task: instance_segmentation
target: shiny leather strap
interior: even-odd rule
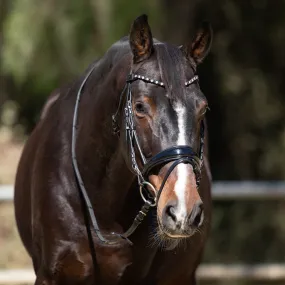
[[[146,178],[154,167],[162,165],[181,158],[188,158],[192,161],[193,159],[193,168],[199,166],[199,158],[195,151],[190,147],[188,146],[175,146],[164,150],[160,152],[154,156],[146,163],[142,172]]]

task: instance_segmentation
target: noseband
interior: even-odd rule
[[[78,112],[79,104],[83,89],[87,80],[95,68],[95,64],[90,70],[82,82],[77,94],[76,102],[74,112],[72,130],[72,162],[79,191],[85,205],[85,210],[88,210],[91,223],[100,241],[107,244],[114,244],[118,242],[118,238],[123,238],[130,242],[128,238],[136,229],[146,216],[150,208],[156,206],[167,179],[176,166],[181,163],[191,164],[195,174],[197,187],[199,187],[201,176],[201,170],[203,163],[204,129],[204,124],[203,120],[201,121],[200,134],[200,149],[198,154],[189,146],[175,146],[166,149],[158,153],[148,160],[144,157],[137,135],[132,106],[132,98],[131,85],[134,81],[138,80],[157,85],[164,88],[164,83],[147,77],[131,73],[128,77],[124,88],[121,94],[118,108],[116,112],[112,117],[113,132],[119,135],[120,131],[118,121],[123,102],[125,101],[124,111],[125,125],[125,134],[131,160],[131,170],[137,175],[141,195],[144,202],[143,206],[135,218],[130,228],[123,234],[112,233],[114,240],[107,240],[102,234],[98,225],[91,202],[86,191],[78,166],[76,154],[76,147]],[[172,162],[158,190],[148,181],[148,177],[155,168],[159,167]],[[136,149],[140,157],[143,167],[141,171],[138,165],[136,158]],[[185,83],[186,88],[198,79],[197,74],[194,77]],[[89,242],[92,237],[88,234]],[[147,192],[147,199],[145,196]],[[92,253],[92,258],[94,258]]]

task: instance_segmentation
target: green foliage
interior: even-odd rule
[[[3,47],[0,55],[2,64],[2,73],[12,78],[12,88],[6,91],[12,93],[9,98],[15,100],[21,105],[19,120],[27,127],[27,131],[31,130],[37,120],[41,107],[50,92],[61,84],[65,83],[84,70],[94,59],[103,54],[106,49],[115,41],[128,34],[132,20],[144,11],[153,17],[149,20],[154,23],[159,19],[153,15],[155,14],[157,3],[150,0],[141,2],[122,0],[118,1],[112,0],[100,0],[96,1],[86,0],[79,1],[75,0],[49,1],[31,0],[14,0],[9,6],[3,26]]]
[[[111,32],[112,30],[113,39],[117,37],[117,35],[127,35],[130,29],[131,24],[135,18],[142,14],[147,14],[149,18],[149,22],[151,26],[155,36],[157,36],[157,28],[160,24],[161,20],[161,14],[159,14],[159,2],[150,0],[142,1],[118,0],[113,2],[113,14]]]
[[[43,9],[39,10],[37,5],[35,5],[37,1],[22,0],[15,0],[11,6],[11,9],[10,13],[5,22],[3,35],[4,41],[2,56],[3,68],[6,73],[10,72],[17,78],[23,78],[28,70],[32,68],[33,57],[41,37],[43,37],[44,31],[44,25],[46,17]]]
[[[11,6],[9,14],[4,25],[4,41],[2,57],[4,72],[11,73],[16,80],[18,84],[22,84],[30,76],[35,78],[34,83],[38,85],[46,84],[49,85],[53,83],[61,77],[67,78],[78,72],[79,68],[84,66],[81,60],[88,56],[85,63],[90,60],[91,52],[96,55],[95,48],[89,48],[92,41],[92,34],[95,34],[93,27],[93,16],[90,8],[90,4],[86,1],[61,1],[15,0]]]

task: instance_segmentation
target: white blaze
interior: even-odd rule
[[[186,111],[185,107],[179,106],[178,105],[175,109],[176,113],[177,113],[178,121],[178,138],[177,145],[186,145],[186,132],[185,128],[186,120],[185,115]]]
[[[188,180],[187,173],[187,165],[185,164],[178,164],[177,169],[177,180],[175,184],[174,190],[176,194],[178,201],[177,211],[176,216],[177,220],[183,222],[187,214],[186,201],[186,192],[187,178]],[[177,145],[185,145],[187,144],[186,129],[186,108],[182,106],[177,106],[175,109],[178,119],[178,136]]]

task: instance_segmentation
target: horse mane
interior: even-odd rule
[[[60,95],[60,93],[59,89],[55,89],[48,98],[43,107],[40,116],[40,120],[44,120],[47,115],[51,107],[55,104],[58,99]]]

